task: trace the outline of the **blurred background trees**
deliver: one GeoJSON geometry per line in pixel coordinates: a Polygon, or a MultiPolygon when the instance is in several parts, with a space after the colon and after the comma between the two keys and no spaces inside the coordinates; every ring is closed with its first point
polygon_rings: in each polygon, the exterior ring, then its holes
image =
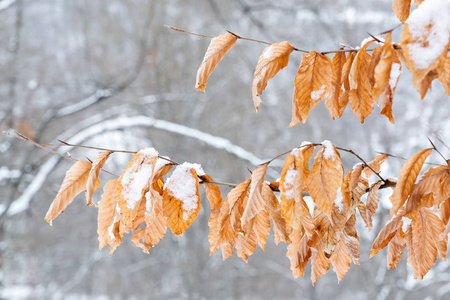
{"type": "MultiPolygon", "coordinates": [[[[293,80],[301,58],[299,53],[292,53],[289,66],[268,83],[259,112],[255,113],[250,94],[254,68],[264,45],[240,42],[231,50],[211,77],[205,95],[194,90],[195,74],[210,41],[167,30],[166,24],[209,35],[220,35],[227,29],[244,36],[275,42],[287,40],[295,47],[321,51],[339,49],[339,43],[357,47],[366,36],[395,27],[398,23],[388,0],[353,1],[278,1],[238,0],[228,1],[206,0],[165,1],[123,0],[100,1],[26,0],[0,0],[0,130],[15,129],[41,143],[55,143],[57,139],[107,148],[136,150],[151,146],[175,160],[201,163],[205,171],[218,181],[238,183],[249,176],[247,168],[253,169],[260,159],[271,158],[306,141],[318,142],[327,139],[338,145],[352,149],[369,161],[380,151],[407,157],[428,145],[427,136],[450,140],[447,97],[438,82],[423,101],[412,87],[410,74],[405,70],[400,78],[394,102],[395,126],[377,112],[368,117],[364,125],[347,110],[341,119],[333,121],[322,103],[312,111],[307,123],[287,129],[291,115],[293,80]],[[203,141],[180,132],[176,124],[184,125],[184,132],[194,129],[225,139],[247,151],[238,153],[221,149],[217,143],[203,141]]],[[[361,241],[361,267],[353,266],[339,285],[334,272],[330,271],[312,287],[309,278],[293,279],[285,253],[287,245],[268,243],[265,253],[258,249],[246,265],[235,256],[223,263],[220,252],[209,257],[208,230],[208,204],[204,203],[199,218],[183,237],[174,237],[170,234],[146,256],[127,240],[110,259],[107,249],[99,253],[96,230],[96,210],[86,208],[84,201],[77,201],[49,227],[44,220],[45,212],[56,193],[70,162],[3,135],[0,139],[0,297],[7,299],[52,299],[193,298],[348,298],[441,298],[450,295],[449,265],[440,261],[420,283],[414,280],[404,257],[396,270],[386,270],[385,250],[370,260],[368,249],[385,220],[389,206],[383,201],[375,218],[373,231],[369,232],[360,224],[358,231],[361,241]]],[[[56,149],[81,159],[94,158],[97,152],[64,147],[56,149]]],[[[130,156],[122,154],[112,157],[108,167],[111,171],[123,169],[130,156]]],[[[383,171],[386,176],[397,174],[402,162],[391,158],[383,171]]],[[[348,170],[357,162],[353,156],[343,156],[344,165],[348,170]]],[[[281,161],[269,177],[281,171],[281,161]]],[[[442,152],[448,156],[449,148],[441,145],[442,152]]],[[[399,32],[394,31],[394,40],[398,40],[399,32]]]]}

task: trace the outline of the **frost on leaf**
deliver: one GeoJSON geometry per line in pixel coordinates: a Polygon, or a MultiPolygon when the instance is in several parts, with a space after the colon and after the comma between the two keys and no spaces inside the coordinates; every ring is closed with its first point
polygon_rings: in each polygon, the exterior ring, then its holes
{"type": "Polygon", "coordinates": [[[289,61],[289,57],[294,48],[290,43],[286,41],[281,43],[275,43],[271,45],[264,50],[262,54],[259,58],[255,71],[252,85],[252,89],[253,101],[257,111],[261,102],[260,97],[267,85],[267,82],[275,76],[279,71],[287,66],[289,61]]]}
{"type": "Polygon", "coordinates": [[[333,75],[332,64],[330,58],[314,51],[311,52],[302,56],[302,60],[294,80],[295,89],[294,93],[292,119],[289,128],[301,122],[305,123],[309,115],[309,111],[314,108],[317,104],[327,93],[333,75]]]}
{"type": "Polygon", "coordinates": [[[164,214],[167,218],[167,223],[173,234],[178,235],[182,234],[194,221],[198,215],[201,207],[199,189],[199,184],[197,176],[197,172],[193,165],[188,163],[186,163],[177,166],[167,183],[164,189],[163,200],[163,208],[164,214]]]}
{"type": "Polygon", "coordinates": [[[437,75],[430,75],[439,65],[442,57],[447,56],[447,52],[450,44],[450,11],[450,2],[447,0],[427,0],[418,8],[412,13],[406,22],[401,34],[401,39],[402,51],[406,66],[413,74],[413,86],[421,93],[422,99],[433,79],[437,78],[437,75]]]}
{"type": "Polygon", "coordinates": [[[130,222],[135,219],[141,202],[148,187],[151,183],[150,180],[153,176],[154,168],[158,158],[158,153],[152,148],[150,148],[141,150],[137,153],[135,155],[129,163],[119,179],[117,189],[119,206],[124,217],[127,222],[130,222]]]}
{"type": "MultiPolygon", "coordinates": [[[[86,161],[77,161],[67,172],[62,184],[55,198],[51,204],[47,213],[45,217],[45,220],[52,225],[52,220],[54,219],[65,210],[68,205],[73,201],[76,196],[85,190],[86,184],[92,164],[86,161]]],[[[94,189],[99,186],[99,182],[97,181],[94,189]]]]}
{"type": "Polygon", "coordinates": [[[203,60],[197,72],[196,86],[195,87],[197,90],[204,91],[209,77],[215,68],[225,55],[235,44],[237,40],[237,37],[229,33],[213,38],[206,52],[203,60]]]}

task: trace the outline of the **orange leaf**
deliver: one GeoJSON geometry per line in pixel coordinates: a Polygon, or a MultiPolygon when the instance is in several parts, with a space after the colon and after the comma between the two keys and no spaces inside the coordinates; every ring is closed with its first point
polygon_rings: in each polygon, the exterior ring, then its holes
{"type": "Polygon", "coordinates": [[[441,57],[439,66],[436,70],[438,75],[438,79],[441,83],[443,86],[445,90],[447,95],[450,96],[450,57],[447,55],[441,57]]]}
{"type": "Polygon", "coordinates": [[[437,75],[429,75],[429,73],[437,68],[440,63],[442,57],[447,56],[447,52],[450,45],[450,29],[447,22],[441,22],[447,18],[450,10],[450,4],[448,1],[438,2],[444,5],[436,5],[434,1],[425,1],[422,5],[413,12],[405,23],[401,35],[401,43],[402,51],[406,66],[413,74],[413,86],[421,93],[422,99],[425,94],[433,79],[437,78],[437,75]]]}
{"type": "Polygon", "coordinates": [[[354,213],[353,213],[348,220],[343,231],[344,241],[346,246],[349,253],[352,258],[354,264],[359,266],[360,250],[359,238],[357,234],[356,227],[356,217],[354,213]]]}
{"type": "Polygon", "coordinates": [[[229,33],[221,35],[212,39],[210,44],[206,52],[203,60],[197,72],[197,76],[195,89],[201,91],[205,91],[206,84],[210,75],[218,64],[229,50],[234,46],[237,40],[237,37],[229,33]]]}
{"type": "MultiPolygon", "coordinates": [[[[368,163],[369,166],[376,172],[380,172],[381,168],[381,165],[388,159],[388,155],[386,154],[379,154],[381,155],[377,155],[374,160],[368,163]]],[[[373,171],[369,168],[365,167],[364,170],[364,172],[367,178],[368,178],[373,175],[374,175],[373,171]]]]}
{"type": "MultiPolygon", "coordinates": [[[[343,87],[342,77],[343,73],[343,68],[346,61],[346,57],[345,52],[336,53],[332,60],[332,71],[333,71],[331,79],[329,92],[325,94],[325,106],[329,109],[332,119],[339,118],[341,117],[345,109],[347,102],[342,100],[341,94],[346,91],[343,87]]],[[[339,49],[342,50],[343,48],[339,49]]]]}
{"type": "Polygon", "coordinates": [[[330,258],[331,264],[332,262],[333,269],[336,273],[339,281],[342,279],[350,268],[350,266],[352,259],[346,247],[343,234],[341,232],[341,235],[339,241],[330,258]]]}
{"type": "Polygon", "coordinates": [[[201,201],[199,190],[199,184],[196,171],[192,164],[185,163],[176,167],[164,190],[163,197],[163,210],[164,214],[167,218],[167,223],[173,234],[178,235],[182,234],[194,221],[198,215],[201,207],[201,201]]]}
{"type": "Polygon", "coordinates": [[[250,194],[248,200],[247,206],[246,206],[242,216],[241,221],[242,227],[245,227],[248,222],[252,219],[262,210],[263,210],[265,206],[265,202],[262,196],[262,188],[265,183],[264,179],[268,166],[267,162],[260,167],[254,170],[251,177],[251,181],[250,194]]]}
{"type": "Polygon", "coordinates": [[[155,165],[158,158],[158,154],[156,150],[152,148],[146,148],[148,149],[143,149],[136,153],[134,157],[130,161],[118,181],[117,189],[119,206],[126,222],[131,222],[136,216],[141,202],[146,191],[151,183],[151,179],[153,175],[155,165]]]}
{"type": "Polygon", "coordinates": [[[370,81],[370,67],[371,56],[366,51],[364,46],[358,52],[352,64],[349,76],[350,91],[349,94],[349,100],[353,113],[359,117],[361,123],[364,123],[364,119],[372,112],[375,102],[372,95],[372,89],[370,81]]]}
{"type": "Polygon", "coordinates": [[[282,216],[281,211],[281,206],[277,198],[271,189],[268,185],[263,185],[263,197],[265,201],[266,205],[266,209],[268,212],[273,222],[274,231],[275,239],[275,243],[277,246],[281,240],[286,243],[290,243],[289,234],[292,230],[285,220],[282,216]]]}
{"type": "Polygon", "coordinates": [[[329,259],[325,255],[320,239],[316,236],[311,242],[311,277],[313,286],[315,282],[329,270],[331,263],[329,259]]]}
{"type": "Polygon", "coordinates": [[[267,82],[275,76],[280,70],[284,68],[288,65],[290,54],[295,48],[286,41],[281,43],[275,43],[264,49],[263,53],[259,58],[254,74],[254,77],[252,85],[252,89],[253,101],[257,111],[261,102],[260,96],[263,92],[267,85],[267,82]]]}
{"type": "Polygon", "coordinates": [[[372,257],[381,250],[388,245],[390,241],[395,235],[397,231],[400,227],[402,224],[402,218],[400,217],[396,217],[392,219],[391,219],[382,229],[373,243],[372,248],[370,252],[370,257],[372,257]]]}
{"type": "Polygon", "coordinates": [[[302,59],[294,81],[295,89],[293,101],[293,115],[291,123],[288,125],[291,127],[297,124],[301,121],[305,123],[311,109],[313,109],[316,105],[327,93],[333,75],[331,59],[326,56],[311,50],[310,53],[302,55],[302,59]]]}
{"type": "Polygon", "coordinates": [[[376,66],[374,70],[374,88],[373,95],[375,99],[378,99],[381,94],[389,83],[391,68],[393,62],[393,58],[395,51],[392,44],[392,32],[389,32],[386,36],[380,59],[376,66]]]}
{"type": "Polygon", "coordinates": [[[300,230],[294,230],[289,236],[292,241],[287,247],[288,251],[286,254],[290,261],[290,269],[292,270],[294,278],[298,278],[300,276],[304,277],[304,271],[307,264],[311,255],[311,251],[308,245],[308,240],[309,242],[308,236],[304,234],[304,231],[300,230]]]}
{"type": "Polygon", "coordinates": [[[331,212],[332,204],[335,200],[337,195],[337,191],[341,186],[344,176],[340,156],[335,147],[328,141],[324,141],[322,149],[316,155],[311,173],[307,181],[308,188],[309,192],[317,206],[317,207],[329,217],[331,217],[331,212]]]}
{"type": "Polygon", "coordinates": [[[316,207],[314,213],[314,219],[315,231],[320,238],[323,249],[326,253],[331,254],[333,250],[338,242],[340,233],[335,226],[333,226],[331,222],[327,216],[316,207]]]}
{"type": "Polygon", "coordinates": [[[398,19],[403,23],[408,18],[410,11],[411,0],[393,0],[392,8],[398,19]]]}
{"type": "MultiPolygon", "coordinates": [[[[217,184],[213,184],[205,182],[203,184],[205,191],[206,196],[210,203],[210,208],[212,213],[221,201],[222,203],[222,197],[220,189],[217,184]]],[[[200,177],[204,179],[205,179],[209,181],[215,181],[207,174],[204,175],[200,177]]]]}
{"type": "Polygon", "coordinates": [[[403,205],[406,201],[408,197],[411,193],[413,186],[420,171],[425,161],[431,153],[433,149],[424,149],[419,152],[412,157],[408,159],[401,169],[400,176],[392,194],[390,198],[393,205],[389,216],[393,216],[403,205]]]}
{"type": "Polygon", "coordinates": [[[388,247],[387,260],[388,269],[392,269],[392,268],[396,269],[396,267],[399,261],[406,246],[406,241],[404,237],[397,230],[397,232],[394,237],[393,237],[389,243],[388,247]]]}
{"type": "Polygon", "coordinates": [[[105,163],[111,153],[111,152],[106,151],[99,154],[94,160],[90,171],[89,176],[86,182],[86,189],[85,196],[86,194],[87,204],[88,206],[93,205],[92,201],[92,197],[95,190],[98,187],[99,183],[98,184],[99,178],[99,174],[105,163]]]}
{"type": "Polygon", "coordinates": [[[52,220],[54,219],[65,210],[68,205],[71,204],[76,196],[85,190],[86,184],[92,164],[86,161],[77,161],[67,172],[62,184],[55,198],[51,204],[46,214],[45,219],[52,226],[52,220]]]}
{"type": "Polygon", "coordinates": [[[367,196],[365,215],[366,218],[364,220],[369,231],[373,228],[372,218],[376,211],[377,210],[380,198],[379,189],[383,182],[380,180],[372,185],[369,190],[368,197],[367,196]]]}
{"type": "Polygon", "coordinates": [[[117,179],[109,181],[104,187],[102,196],[100,201],[98,205],[98,229],[97,229],[99,244],[99,250],[108,245],[114,240],[114,236],[112,233],[114,217],[116,212],[116,207],[117,201],[116,197],[117,179]]]}

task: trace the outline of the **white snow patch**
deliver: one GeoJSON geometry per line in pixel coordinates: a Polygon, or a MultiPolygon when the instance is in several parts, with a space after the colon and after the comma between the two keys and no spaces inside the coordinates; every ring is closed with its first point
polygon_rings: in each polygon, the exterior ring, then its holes
{"type": "Polygon", "coordinates": [[[190,168],[194,168],[198,176],[202,176],[206,174],[203,170],[200,164],[194,163],[190,163],[187,162],[183,163],[183,165],[190,168]]]}
{"type": "Polygon", "coordinates": [[[297,170],[289,169],[286,173],[285,177],[284,186],[285,191],[285,195],[287,199],[292,199],[295,197],[294,190],[294,179],[298,172],[297,170]]]}
{"type": "Polygon", "coordinates": [[[393,63],[391,68],[389,81],[389,85],[392,92],[393,92],[398,82],[399,77],[401,73],[401,64],[397,63],[393,63]]]}
{"type": "Polygon", "coordinates": [[[294,148],[291,152],[292,156],[297,157],[299,154],[299,148],[294,148]]]}
{"type": "Polygon", "coordinates": [[[138,152],[141,153],[147,157],[151,157],[158,156],[159,154],[157,150],[151,147],[152,148],[148,148],[142,149],[138,152]]]}
{"type": "Polygon", "coordinates": [[[408,229],[409,225],[411,224],[412,219],[406,217],[402,217],[402,232],[405,233],[408,229]]]}
{"type": "Polygon", "coordinates": [[[315,203],[312,197],[310,196],[304,196],[303,199],[306,203],[309,209],[309,211],[312,217],[313,215],[314,217],[314,213],[315,203]]]}
{"type": "Polygon", "coordinates": [[[322,85],[320,89],[318,90],[312,91],[310,95],[311,99],[316,100],[320,100],[323,95],[325,91],[326,87],[326,85],[322,85]]]}
{"type": "Polygon", "coordinates": [[[446,51],[446,46],[450,37],[450,0],[426,0],[419,7],[412,12],[406,23],[413,39],[417,40],[417,42],[407,45],[408,51],[416,69],[427,69],[440,55],[446,51]]]}
{"type": "Polygon", "coordinates": [[[308,145],[311,145],[312,143],[308,141],[303,141],[300,146],[300,147],[304,147],[308,145]]]}
{"type": "Polygon", "coordinates": [[[145,214],[147,214],[147,212],[150,212],[152,207],[152,203],[151,194],[150,192],[146,192],[145,194],[146,204],[146,210],[145,214]]]}
{"type": "MultiPolygon", "coordinates": [[[[377,41],[373,39],[375,38],[369,37],[365,38],[361,43],[361,48],[367,43],[371,41],[375,41],[376,44],[382,45],[384,44],[377,41]]],[[[379,41],[384,42],[384,38],[377,36],[375,36],[379,41]]]]}
{"type": "Polygon", "coordinates": [[[359,168],[364,164],[360,162],[360,163],[355,164],[352,169],[355,170],[359,168]]]}
{"type": "Polygon", "coordinates": [[[336,154],[334,150],[334,148],[331,142],[327,140],[325,140],[321,143],[324,148],[324,150],[323,155],[325,159],[329,159],[334,160],[336,159],[336,154]]]}
{"type": "Polygon", "coordinates": [[[193,177],[190,169],[201,165],[196,164],[184,163],[177,166],[167,183],[167,188],[171,193],[174,197],[182,202],[183,215],[183,219],[187,220],[192,213],[197,209],[198,205],[198,201],[196,184],[198,179],[193,177]]]}
{"type": "Polygon", "coordinates": [[[343,198],[341,190],[341,187],[338,188],[336,195],[336,200],[335,198],[334,203],[338,209],[339,212],[343,212],[342,211],[344,207],[343,202],[343,198]]]}
{"type": "Polygon", "coordinates": [[[124,198],[129,209],[134,209],[137,204],[142,198],[142,193],[144,189],[148,184],[153,174],[153,170],[154,166],[151,164],[145,163],[145,161],[152,157],[157,156],[158,152],[153,148],[147,148],[138,151],[144,155],[139,159],[135,161],[133,165],[126,170],[122,177],[121,182],[122,187],[123,185],[122,195],[124,198]]]}
{"type": "Polygon", "coordinates": [[[275,46],[271,45],[265,49],[263,54],[263,58],[265,59],[269,59],[272,58],[272,57],[274,53],[274,47],[275,46]]]}

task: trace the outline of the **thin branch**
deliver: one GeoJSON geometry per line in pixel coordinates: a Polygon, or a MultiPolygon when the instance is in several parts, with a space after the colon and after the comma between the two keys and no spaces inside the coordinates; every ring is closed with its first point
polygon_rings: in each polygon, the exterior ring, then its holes
{"type": "Polygon", "coordinates": [[[429,137],[427,137],[427,138],[435,151],[440,155],[449,167],[450,167],[450,163],[449,160],[446,159],[442,154],[436,147],[429,137]]]}
{"type": "Polygon", "coordinates": [[[379,179],[383,181],[383,183],[386,183],[386,180],[378,173],[380,172],[376,172],[368,163],[352,150],[351,149],[347,149],[339,147],[336,147],[336,149],[350,153],[356,157],[367,167],[375,174],[376,174],[379,179]]]}
{"type": "MultiPolygon", "coordinates": [[[[175,31],[192,35],[197,36],[201,38],[211,38],[209,39],[216,38],[213,36],[205,35],[191,32],[171,26],[167,25],[163,25],[166,27],[175,31]]],[[[249,41],[268,45],[272,45],[274,43],[272,43],[265,41],[249,38],[240,36],[228,30],[225,30],[229,33],[235,36],[236,38],[249,41]]],[[[327,54],[346,52],[358,52],[359,50],[360,49],[355,49],[351,48],[353,49],[344,49],[327,51],[319,52],[324,55],[327,54]]],[[[300,49],[296,47],[292,50],[303,53],[307,53],[311,52],[310,50],[300,49]]],[[[394,49],[401,49],[401,47],[395,46],[394,45],[394,49]]],[[[370,34],[369,35],[377,41],[379,41],[379,39],[375,38],[370,34]]],[[[373,49],[368,49],[365,51],[369,52],[374,50],[373,49]]],[[[386,31],[386,33],[395,29],[396,28],[386,31]]]]}
{"type": "MultiPolygon", "coordinates": [[[[408,159],[400,156],[394,155],[387,153],[383,152],[375,151],[375,153],[387,155],[387,156],[403,160],[407,161],[406,160],[408,159]]],[[[426,162],[424,164],[436,166],[441,166],[441,164],[426,162]]]]}

